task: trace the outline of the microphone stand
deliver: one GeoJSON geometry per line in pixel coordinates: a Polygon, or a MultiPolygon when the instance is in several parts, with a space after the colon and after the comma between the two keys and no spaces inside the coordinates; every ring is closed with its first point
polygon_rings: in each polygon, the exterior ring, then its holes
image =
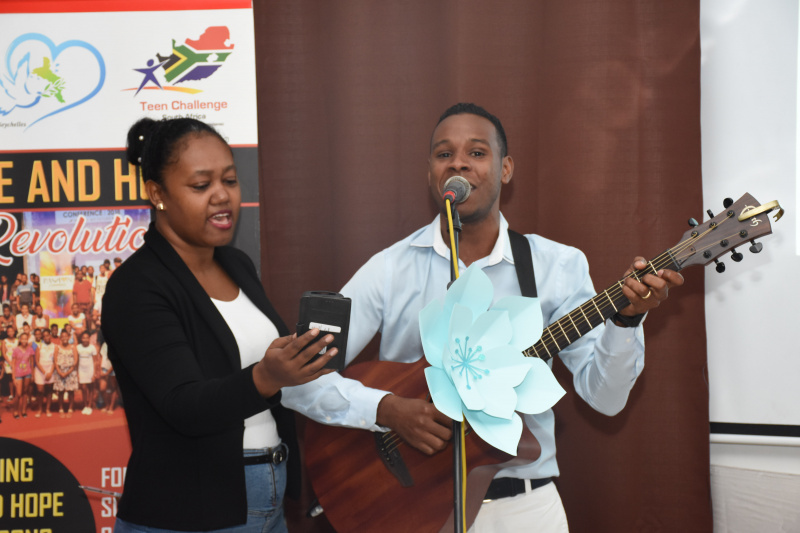
{"type": "MultiPolygon", "coordinates": [[[[451,209],[454,233],[453,235],[455,246],[456,261],[458,260],[459,254],[459,236],[462,228],[461,227],[460,218],[455,204],[451,204],[451,209]]],[[[450,281],[448,284],[448,289],[455,282],[456,278],[454,263],[451,256],[450,267],[450,281]]]]}
{"type": "MultiPolygon", "coordinates": [[[[454,529],[455,533],[462,533],[465,531],[464,526],[464,492],[462,489],[464,482],[462,465],[464,458],[464,451],[462,437],[461,439],[463,422],[453,421],[453,468],[454,474],[453,478],[454,484],[454,529]]],[[[453,236],[455,251],[455,258],[451,257],[450,266],[451,279],[448,285],[448,289],[456,279],[455,264],[458,260],[459,252],[459,236],[461,229],[461,223],[455,203],[451,203],[451,208],[453,227],[453,236]]]]}

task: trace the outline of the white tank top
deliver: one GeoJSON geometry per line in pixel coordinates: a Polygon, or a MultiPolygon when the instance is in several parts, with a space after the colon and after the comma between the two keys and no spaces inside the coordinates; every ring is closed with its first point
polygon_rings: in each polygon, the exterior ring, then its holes
{"type": "Polygon", "coordinates": [[[55,345],[52,341],[49,345],[41,341],[38,345],[40,356],[40,362],[43,366],[48,367],[54,363],[55,345]]]}
{"type": "MultiPolygon", "coordinates": [[[[241,289],[235,300],[229,302],[211,299],[231,330],[235,338],[239,349],[242,368],[246,368],[262,359],[268,347],[279,335],[276,327],[249,299],[241,289]]],[[[281,441],[277,431],[277,425],[270,411],[268,410],[246,419],[243,445],[243,449],[251,449],[270,448],[278,446],[281,441]]]]}

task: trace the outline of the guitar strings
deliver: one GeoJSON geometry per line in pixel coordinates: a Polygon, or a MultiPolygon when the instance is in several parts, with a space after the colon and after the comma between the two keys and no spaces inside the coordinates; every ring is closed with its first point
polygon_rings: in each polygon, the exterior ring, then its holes
{"type": "MultiPolygon", "coordinates": [[[[647,268],[630,273],[611,287],[600,293],[574,310],[558,319],[544,330],[540,339],[534,345],[523,351],[524,355],[529,357],[533,356],[537,357],[542,349],[551,357],[595,327],[590,320],[604,317],[600,307],[611,315],[609,305],[617,312],[617,304],[627,305],[629,302],[622,291],[622,287],[625,279],[632,277],[639,280],[639,275],[647,270],[647,268]],[[584,332],[577,326],[582,323],[588,324],[588,329],[584,332]],[[567,331],[573,331],[578,336],[574,339],[570,339],[567,331]],[[606,303],[604,296],[608,299],[606,303]]],[[[714,226],[710,226],[704,231],[690,237],[648,262],[649,267],[655,272],[670,265],[674,261],[680,264],[681,260],[702,252],[716,245],[717,240],[702,248],[692,250],[694,243],[706,236],[710,232],[718,229],[733,216],[732,212],[714,226]]],[[[725,237],[721,237],[720,241],[734,238],[739,231],[725,237]]]]}
{"type": "MultiPolygon", "coordinates": [[[[583,335],[573,320],[588,322],[590,330],[594,328],[588,318],[595,318],[599,315],[603,317],[596,300],[606,295],[612,303],[612,307],[616,308],[613,304],[618,299],[627,300],[621,290],[624,280],[619,282],[609,289],[595,296],[588,302],[559,319],[544,330],[542,337],[536,344],[523,352],[527,356],[534,356],[538,353],[529,353],[540,344],[547,351],[548,355],[553,356],[547,345],[548,341],[544,334],[548,334],[555,345],[556,350],[560,351],[561,347],[558,340],[563,343],[567,340],[565,347],[572,342],[566,332],[569,328],[575,331],[579,337],[583,335]]],[[[655,271],[670,264],[672,260],[670,253],[678,260],[688,257],[714,245],[710,245],[705,248],[688,253],[683,253],[692,247],[693,242],[700,239],[716,228],[710,227],[706,231],[682,242],[648,263],[655,271]],[[659,264],[656,268],[653,263],[659,264]]],[[[630,273],[627,277],[634,277],[646,269],[630,273]]],[[[604,309],[608,310],[608,304],[601,300],[604,309]]],[[[732,216],[728,215],[720,224],[732,216]]],[[[734,237],[736,233],[727,237],[728,239],[734,237]]]]}
{"type": "MultiPolygon", "coordinates": [[[[573,330],[579,337],[583,334],[578,326],[582,320],[589,325],[587,332],[595,327],[590,319],[604,318],[600,306],[610,315],[609,302],[614,311],[618,310],[617,304],[625,306],[628,302],[621,289],[625,278],[612,287],[594,297],[588,302],[580,306],[575,310],[562,317],[544,330],[542,337],[532,348],[536,348],[540,343],[552,358],[553,354],[547,345],[550,340],[554,345],[556,353],[573,342],[566,331],[573,330]],[[605,302],[604,296],[609,300],[605,302]],[[551,339],[546,339],[548,334],[551,339]]],[[[676,252],[673,256],[679,259],[683,258],[682,252],[690,245],[690,243],[683,246],[679,245],[647,263],[655,272],[671,263],[670,251],[676,252]]],[[[631,273],[626,277],[632,277],[638,280],[641,274],[645,269],[631,273]]],[[[530,355],[530,349],[524,353],[530,355]]]]}
{"type": "Polygon", "coordinates": [[[382,439],[387,451],[391,453],[394,451],[405,442],[400,438],[398,434],[393,431],[389,432],[385,433],[382,439]]]}

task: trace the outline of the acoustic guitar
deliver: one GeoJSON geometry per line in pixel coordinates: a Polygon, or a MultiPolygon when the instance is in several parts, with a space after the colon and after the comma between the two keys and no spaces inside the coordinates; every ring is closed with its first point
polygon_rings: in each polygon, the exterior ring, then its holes
{"type": "MultiPolygon", "coordinates": [[[[375,531],[389,533],[453,531],[453,506],[452,445],[432,456],[428,456],[407,445],[393,432],[377,433],[356,429],[328,426],[309,421],[306,427],[305,450],[306,466],[317,498],[331,524],[340,533],[375,531]]],[[[690,218],[691,227],[676,245],[648,262],[647,267],[628,275],[635,278],[664,269],[679,271],[689,266],[716,262],[718,273],[726,268],[716,259],[727,252],[735,262],[741,261],[742,255],[737,248],[748,243],[750,252],[759,253],[763,245],[755,240],[772,232],[768,213],[777,208],[776,221],[784,213],[776,201],[761,205],[748,193],[736,202],[726,198],[724,212],[701,224],[690,218]]],[[[527,356],[548,360],[630,303],[620,289],[625,280],[621,280],[544,329],[540,341],[522,352],[527,356]]],[[[526,427],[515,458],[493,448],[470,431],[467,436],[465,450],[468,470],[465,506],[467,528],[473,523],[490,482],[499,469],[532,462],[540,456],[541,448],[526,427]]],[[[361,381],[366,386],[411,398],[428,398],[428,390],[423,371],[428,363],[423,358],[413,364],[379,361],[356,364],[346,369],[343,376],[361,381]]]]}

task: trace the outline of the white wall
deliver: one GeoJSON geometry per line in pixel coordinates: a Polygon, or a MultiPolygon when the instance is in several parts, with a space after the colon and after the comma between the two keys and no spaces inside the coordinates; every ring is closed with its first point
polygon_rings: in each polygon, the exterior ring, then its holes
{"type": "MultiPolygon", "coordinates": [[[[703,152],[704,204],[716,214],[722,210],[721,200],[748,192],[762,203],[778,199],[787,212],[783,219],[773,223],[774,234],[763,239],[764,251],[756,256],[743,249],[746,258],[740,264],[726,259],[727,269],[723,275],[706,268],[706,314],[708,341],[711,422],[725,423],[800,426],[800,361],[796,325],[800,316],[800,252],[797,210],[798,13],[798,0],[701,0],[701,112],[703,152]]],[[[763,437],[748,435],[712,435],[710,447],[715,532],[800,532],[800,438],[763,437]]]]}

